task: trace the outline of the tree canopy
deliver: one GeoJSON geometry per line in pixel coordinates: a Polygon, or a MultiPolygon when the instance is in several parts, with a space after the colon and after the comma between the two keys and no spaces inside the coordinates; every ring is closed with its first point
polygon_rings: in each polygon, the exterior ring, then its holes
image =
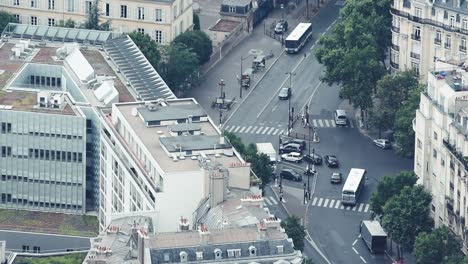
{"type": "Polygon", "coordinates": [[[373,212],[377,215],[383,215],[383,208],[387,201],[394,196],[399,195],[403,188],[407,186],[411,187],[416,183],[417,179],[416,175],[411,171],[403,171],[394,176],[385,176],[380,178],[376,189],[371,195],[370,201],[370,205],[373,212]]]}
{"type": "Polygon", "coordinates": [[[99,22],[100,15],[99,6],[99,0],[97,0],[91,3],[91,5],[90,10],[88,10],[87,17],[86,21],[84,22],[83,27],[87,29],[100,30],[110,31],[111,22],[109,19],[105,22],[101,24],[99,22]]]}
{"type": "Polygon", "coordinates": [[[197,30],[195,31],[187,31],[179,35],[173,40],[172,44],[181,43],[183,44],[197,54],[199,60],[199,64],[203,64],[209,60],[212,53],[212,43],[210,39],[206,33],[202,31],[197,30]]]}
{"type": "Polygon", "coordinates": [[[421,232],[416,238],[413,253],[416,258],[418,263],[430,264],[453,263],[453,261],[458,261],[456,263],[460,264],[462,259],[461,242],[458,237],[453,234],[447,226],[441,226],[430,232],[421,232]]]}
{"type": "Polygon", "coordinates": [[[157,44],[148,34],[142,34],[137,32],[128,33],[130,37],[140,50],[150,63],[155,69],[159,69],[159,65],[161,58],[160,52],[159,52],[157,44]]]}
{"type": "Polygon", "coordinates": [[[425,191],[423,186],[418,185],[410,187],[408,186],[404,187],[400,194],[393,197],[387,202],[383,208],[383,218],[382,222],[383,226],[387,231],[391,237],[405,249],[410,250],[412,249],[417,235],[422,232],[430,231],[433,224],[430,215],[430,210],[429,206],[431,202],[431,195],[425,191]]]}
{"type": "Polygon", "coordinates": [[[3,31],[9,22],[10,23],[18,23],[18,22],[15,17],[11,13],[4,11],[0,11],[0,31],[3,31]]]}
{"type": "Polygon", "coordinates": [[[177,96],[180,96],[191,87],[190,83],[197,78],[197,73],[199,62],[197,55],[189,48],[182,43],[172,43],[168,49],[167,57],[167,62],[163,65],[162,69],[162,73],[163,77],[168,85],[177,96]]]}
{"type": "Polygon", "coordinates": [[[56,25],[57,27],[74,28],[75,28],[76,24],[75,25],[75,21],[70,18],[66,20],[59,20],[57,24],[56,25]]]}
{"type": "Polygon", "coordinates": [[[281,222],[281,226],[285,229],[286,235],[287,233],[288,237],[292,239],[294,244],[294,249],[303,251],[304,247],[304,239],[306,235],[305,228],[300,224],[300,220],[297,216],[293,215],[281,222]]]}

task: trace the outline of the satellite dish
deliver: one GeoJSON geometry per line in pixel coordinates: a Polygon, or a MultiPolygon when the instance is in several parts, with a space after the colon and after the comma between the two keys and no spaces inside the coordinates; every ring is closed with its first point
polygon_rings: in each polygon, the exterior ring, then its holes
{"type": "Polygon", "coordinates": [[[136,117],[138,114],[137,108],[133,108],[131,111],[132,116],[136,117]]]}

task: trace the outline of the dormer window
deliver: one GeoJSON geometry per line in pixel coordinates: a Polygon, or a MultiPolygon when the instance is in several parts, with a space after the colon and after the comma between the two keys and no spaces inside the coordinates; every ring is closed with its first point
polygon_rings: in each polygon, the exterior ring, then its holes
{"type": "Polygon", "coordinates": [[[180,262],[187,262],[187,260],[188,254],[184,251],[182,251],[179,253],[180,257],[180,262]]]}
{"type": "Polygon", "coordinates": [[[256,251],[257,251],[255,246],[250,246],[249,249],[250,257],[255,257],[256,255],[256,251]]]}
{"type": "Polygon", "coordinates": [[[283,245],[279,245],[278,247],[277,245],[277,253],[279,254],[283,254],[284,250],[284,249],[283,245]]]}
{"type": "Polygon", "coordinates": [[[222,258],[222,251],[218,248],[214,250],[215,260],[221,260],[222,258]]]}
{"type": "Polygon", "coordinates": [[[203,260],[203,252],[196,252],[196,259],[199,260],[203,260]]]}
{"type": "Polygon", "coordinates": [[[237,258],[241,257],[241,250],[239,249],[230,249],[232,250],[227,250],[228,256],[228,258],[237,258]]]}

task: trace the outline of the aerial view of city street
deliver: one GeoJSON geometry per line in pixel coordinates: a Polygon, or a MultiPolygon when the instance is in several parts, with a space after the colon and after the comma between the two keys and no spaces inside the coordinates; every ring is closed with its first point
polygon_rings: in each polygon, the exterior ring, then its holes
{"type": "Polygon", "coordinates": [[[354,264],[468,264],[468,201],[468,59],[467,55],[468,1],[461,0],[91,0],[5,0],[0,2],[0,195],[0,264],[84,263],[89,264],[137,263],[354,264]]]}

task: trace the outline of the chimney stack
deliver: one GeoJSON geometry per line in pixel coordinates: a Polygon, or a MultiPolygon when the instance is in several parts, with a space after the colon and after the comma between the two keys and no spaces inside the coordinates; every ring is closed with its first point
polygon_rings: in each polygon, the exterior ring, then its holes
{"type": "Polygon", "coordinates": [[[203,245],[205,245],[209,242],[209,238],[210,232],[209,232],[207,227],[202,223],[201,225],[200,223],[198,230],[200,239],[200,243],[203,245]]]}
{"type": "Polygon", "coordinates": [[[267,229],[266,225],[262,222],[261,222],[257,224],[258,238],[259,240],[263,240],[266,239],[266,233],[267,229]]]}
{"type": "Polygon", "coordinates": [[[189,223],[188,219],[184,218],[181,216],[179,223],[179,231],[188,231],[189,229],[189,223]]]}
{"type": "Polygon", "coordinates": [[[266,228],[273,228],[279,230],[281,229],[281,220],[275,216],[273,216],[263,219],[263,222],[266,228]]]}
{"type": "Polygon", "coordinates": [[[263,205],[264,198],[260,195],[250,195],[243,198],[241,198],[241,205],[244,206],[256,206],[261,208],[263,205]]]}

